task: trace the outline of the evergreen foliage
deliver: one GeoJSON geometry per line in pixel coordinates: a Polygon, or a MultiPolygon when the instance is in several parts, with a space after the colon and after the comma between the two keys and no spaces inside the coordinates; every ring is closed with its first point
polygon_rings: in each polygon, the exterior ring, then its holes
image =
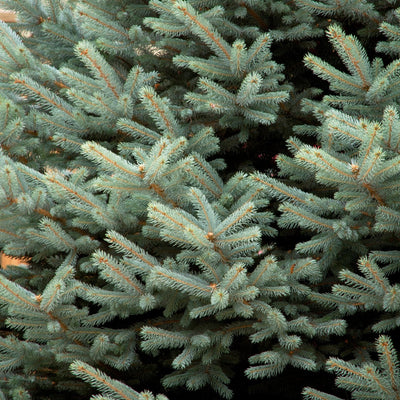
{"type": "Polygon", "coordinates": [[[400,377],[396,337],[400,327],[400,115],[400,1],[147,0],[0,0],[0,7],[18,13],[17,23],[0,23],[0,250],[22,263],[0,270],[0,399],[15,399],[167,400],[192,391],[215,398],[257,398],[251,391],[254,382],[265,382],[259,397],[337,400],[346,395],[355,399],[400,400],[400,377]],[[297,371],[309,376],[329,376],[324,369],[339,375],[330,387],[313,378],[285,395],[268,389],[268,383],[297,371]]]}

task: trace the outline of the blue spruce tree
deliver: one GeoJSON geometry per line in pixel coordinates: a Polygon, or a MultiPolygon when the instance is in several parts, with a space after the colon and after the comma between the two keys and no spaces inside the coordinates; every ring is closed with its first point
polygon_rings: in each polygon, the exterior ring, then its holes
{"type": "MultiPolygon", "coordinates": [[[[22,263],[0,270],[0,399],[62,399],[68,396],[96,400],[173,398],[180,388],[227,399],[233,398],[236,378],[249,383],[257,379],[271,380],[294,369],[321,375],[325,367],[339,375],[335,383],[357,399],[400,399],[398,360],[390,332],[399,328],[400,297],[398,288],[400,212],[399,198],[400,176],[399,65],[397,40],[399,32],[398,1],[311,1],[117,0],[2,0],[0,7],[17,12],[17,22],[0,24],[0,248],[6,255],[20,259],[22,263]],[[236,151],[250,148],[277,160],[275,165],[244,171],[239,165],[246,160],[236,151]],[[369,41],[373,41],[382,57],[374,57],[369,41]],[[291,243],[285,243],[290,232],[298,232],[291,243]],[[335,52],[327,52],[327,39],[335,52]]],[[[338,399],[336,395],[326,394],[305,380],[296,398],[315,399],[338,399]]]]}

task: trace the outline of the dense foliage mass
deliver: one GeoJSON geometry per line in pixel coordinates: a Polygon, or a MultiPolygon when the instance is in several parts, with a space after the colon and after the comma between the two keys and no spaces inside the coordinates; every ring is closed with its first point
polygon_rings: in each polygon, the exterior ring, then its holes
{"type": "Polygon", "coordinates": [[[400,400],[400,367],[397,356],[400,303],[400,0],[343,0],[0,0],[0,8],[16,11],[17,22],[0,24],[0,250],[22,262],[0,271],[0,399],[176,400],[190,395],[197,398],[340,399],[400,400]]]}

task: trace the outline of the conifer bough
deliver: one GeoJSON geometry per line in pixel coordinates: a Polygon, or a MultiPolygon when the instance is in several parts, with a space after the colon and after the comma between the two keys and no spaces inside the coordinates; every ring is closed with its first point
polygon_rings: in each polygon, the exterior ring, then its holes
{"type": "Polygon", "coordinates": [[[309,376],[335,372],[336,386],[327,387],[318,379],[290,389],[289,398],[338,400],[346,389],[354,399],[400,400],[400,376],[395,337],[399,326],[400,300],[398,279],[400,218],[399,23],[400,1],[306,1],[123,0],[116,2],[104,0],[0,0],[0,7],[16,13],[17,21],[0,24],[0,251],[22,262],[0,270],[0,399],[64,399],[68,396],[98,400],[162,400],[178,398],[176,386],[205,396],[211,388],[218,398],[250,398],[254,379],[264,379],[263,396],[286,398],[272,389],[276,378],[300,369],[309,376]],[[274,164],[256,165],[255,159],[274,159],[274,164]]]}

